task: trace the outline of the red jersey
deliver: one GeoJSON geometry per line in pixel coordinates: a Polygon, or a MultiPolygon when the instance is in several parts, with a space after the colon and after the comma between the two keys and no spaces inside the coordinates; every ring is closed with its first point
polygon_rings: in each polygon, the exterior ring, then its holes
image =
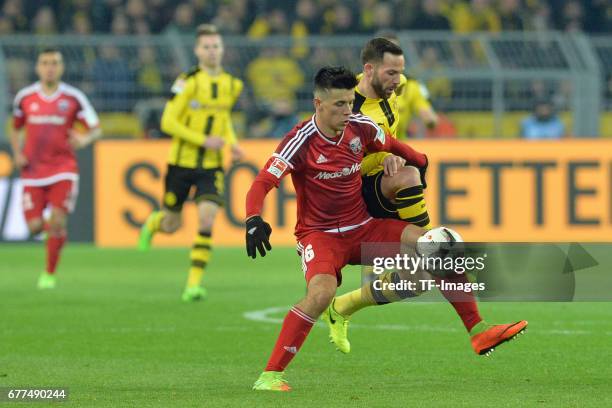
{"type": "MultiPolygon", "coordinates": [[[[369,118],[360,114],[353,114],[341,135],[335,139],[329,139],[319,130],[315,122],[315,116],[297,125],[285,136],[273,155],[259,174],[247,198],[247,216],[259,214],[263,200],[262,189],[257,187],[258,182],[263,184],[263,196],[273,186],[277,187],[284,176],[291,174],[297,197],[297,223],[295,233],[298,238],[312,231],[337,232],[349,231],[366,223],[371,219],[361,194],[361,163],[365,152],[390,151],[404,157],[410,162],[414,162],[416,152],[389,136],[369,118]]],[[[422,166],[426,163],[426,156],[422,155],[422,166]]]]}
{"type": "Polygon", "coordinates": [[[78,168],[74,151],[69,143],[68,130],[72,128],[75,121],[79,121],[89,129],[97,127],[99,123],[98,116],[85,95],[78,89],[64,83],[60,83],[58,88],[54,94],[49,96],[43,94],[41,84],[37,82],[18,91],[14,101],[13,118],[14,128],[19,129],[25,126],[25,143],[23,151],[29,163],[22,171],[21,177],[24,185],[37,186],[49,185],[62,180],[78,180],[78,168]]]}

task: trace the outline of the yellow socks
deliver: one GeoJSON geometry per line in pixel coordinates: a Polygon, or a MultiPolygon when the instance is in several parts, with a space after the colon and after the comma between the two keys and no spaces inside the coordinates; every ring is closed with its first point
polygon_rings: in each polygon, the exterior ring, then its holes
{"type": "Polygon", "coordinates": [[[408,290],[390,290],[388,284],[391,283],[398,287],[401,282],[401,278],[398,272],[387,272],[376,277],[376,284],[373,282],[367,283],[360,288],[340,296],[335,299],[334,307],[335,311],[345,317],[348,317],[361,309],[369,306],[382,305],[403,300],[418,295],[408,290]]]}
{"type": "Polygon", "coordinates": [[[190,254],[191,264],[187,283],[187,287],[191,287],[200,286],[205,267],[210,260],[211,250],[211,232],[199,232],[196,238],[190,254]]]}
{"type": "Polygon", "coordinates": [[[396,207],[399,216],[402,220],[426,229],[428,230],[432,228],[427,210],[427,206],[424,197],[423,187],[420,185],[401,189],[396,192],[396,207]]]}
{"type": "Polygon", "coordinates": [[[166,214],[162,211],[155,211],[147,218],[146,222],[146,226],[149,231],[153,234],[161,230],[161,223],[165,215],[166,214]]]}
{"type": "Polygon", "coordinates": [[[363,288],[357,289],[340,296],[336,297],[334,304],[334,310],[344,317],[348,317],[359,310],[365,307],[375,305],[376,303],[372,297],[370,291],[363,288]]]}

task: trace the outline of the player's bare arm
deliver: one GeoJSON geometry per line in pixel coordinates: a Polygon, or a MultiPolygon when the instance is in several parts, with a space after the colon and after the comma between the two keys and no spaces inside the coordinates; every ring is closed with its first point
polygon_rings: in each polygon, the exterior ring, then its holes
{"type": "Polygon", "coordinates": [[[102,130],[99,128],[94,128],[86,132],[82,132],[75,129],[71,129],[68,131],[69,135],[69,140],[72,147],[76,150],[81,149],[93,143],[102,137],[102,130]]]}
{"type": "Polygon", "coordinates": [[[433,109],[429,108],[423,108],[418,111],[419,116],[426,126],[431,129],[436,127],[438,123],[439,119],[438,116],[433,109]]]}
{"type": "Polygon", "coordinates": [[[243,160],[245,155],[243,149],[237,144],[235,144],[231,146],[231,159],[233,163],[235,163],[243,160]]]}
{"type": "Polygon", "coordinates": [[[21,143],[23,131],[19,129],[12,129],[10,133],[10,142],[12,150],[13,155],[13,159],[15,167],[20,170],[28,164],[28,160],[26,156],[22,153],[21,143]]]}

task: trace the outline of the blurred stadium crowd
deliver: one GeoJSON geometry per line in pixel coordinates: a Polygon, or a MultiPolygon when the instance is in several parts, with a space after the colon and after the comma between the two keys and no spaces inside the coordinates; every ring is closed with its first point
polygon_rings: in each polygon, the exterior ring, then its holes
{"type": "MultiPolygon", "coordinates": [[[[12,97],[18,89],[35,80],[32,63],[39,48],[48,45],[59,46],[67,61],[65,80],[83,89],[100,112],[117,114],[110,123],[116,126],[105,134],[159,136],[159,115],[175,77],[194,62],[191,49],[196,25],[212,21],[228,38],[224,65],[229,72],[244,79],[246,87],[239,105],[238,134],[250,137],[280,136],[302,115],[312,110],[310,79],[319,66],[330,64],[347,64],[359,70],[359,52],[363,41],[355,35],[370,36],[383,31],[434,30],[443,37],[426,36],[403,45],[407,54],[407,73],[423,80],[436,109],[441,112],[469,111],[486,113],[492,111],[494,86],[492,78],[453,77],[457,69],[483,70],[491,68],[490,53],[494,53],[501,68],[554,69],[569,70],[570,64],[559,40],[532,41],[492,37],[490,51],[485,51],[488,44],[452,35],[476,32],[520,31],[547,33],[551,30],[598,35],[612,33],[612,2],[605,0],[308,0],[283,1],[263,0],[190,0],[178,2],[170,0],[0,0],[0,45],[5,58],[8,92],[12,97]],[[332,36],[315,46],[306,39],[313,35],[332,36]],[[30,42],[19,40],[9,34],[35,34],[30,42]],[[285,40],[265,42],[280,35],[285,40]]],[[[554,111],[571,110],[572,81],[541,76],[503,82],[504,111],[529,112],[539,103],[548,102],[554,111]]],[[[596,50],[602,68],[604,109],[612,109],[612,47],[604,44],[596,50]]],[[[474,132],[491,135],[492,129],[477,128],[474,132]]],[[[517,135],[512,118],[512,126],[504,134],[517,135]]],[[[460,120],[469,125],[475,121],[471,116],[460,120]]],[[[466,134],[464,128],[453,133],[466,134]]]]}
{"type": "Polygon", "coordinates": [[[170,0],[3,0],[0,15],[0,35],[15,33],[32,33],[39,34],[72,33],[82,35],[94,33],[133,34],[154,34],[172,32],[191,34],[198,23],[208,21],[218,25],[223,34],[247,34],[253,38],[273,34],[311,35],[316,34],[370,34],[380,29],[451,30],[460,33],[475,31],[528,30],[554,30],[573,31],[580,30],[590,33],[608,32],[612,24],[612,2],[605,0],[418,0],[308,0],[286,1],[260,0],[192,0],[177,2],[170,0]]]}

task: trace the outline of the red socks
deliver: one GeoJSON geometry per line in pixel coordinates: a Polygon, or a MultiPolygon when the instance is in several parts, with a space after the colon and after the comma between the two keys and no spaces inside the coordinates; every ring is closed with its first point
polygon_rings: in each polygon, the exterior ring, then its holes
{"type": "Polygon", "coordinates": [[[264,371],[284,371],[285,368],[297,353],[304,342],[313,325],[315,320],[294,306],[287,314],[283,322],[282,328],[267,365],[264,371]]]}
{"type": "MultiPolygon", "coordinates": [[[[444,290],[440,289],[445,298],[450,302],[462,320],[468,332],[478,323],[482,321],[473,292],[466,292],[458,290],[444,290]]],[[[470,283],[464,274],[451,278],[445,278],[446,281],[457,283],[470,283]]],[[[440,284],[442,279],[436,278],[436,283],[440,284]]]]}
{"type": "Polygon", "coordinates": [[[47,239],[46,245],[47,249],[47,273],[54,274],[56,269],[57,264],[59,260],[61,250],[66,240],[66,235],[55,236],[49,235],[47,239]]]}

